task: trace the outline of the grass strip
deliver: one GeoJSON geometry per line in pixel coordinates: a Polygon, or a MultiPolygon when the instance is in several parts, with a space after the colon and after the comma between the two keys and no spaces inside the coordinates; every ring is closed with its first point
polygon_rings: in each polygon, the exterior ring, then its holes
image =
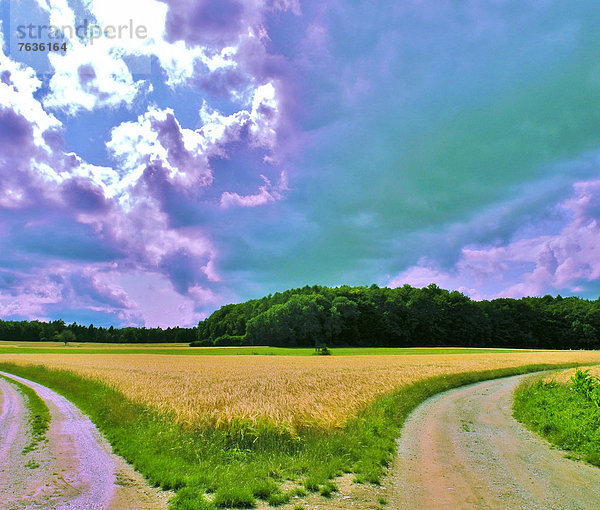
{"type": "Polygon", "coordinates": [[[25,405],[28,415],[28,421],[31,428],[31,442],[25,446],[22,453],[26,454],[36,449],[40,442],[45,441],[51,418],[49,409],[45,403],[33,389],[11,378],[1,375],[0,376],[4,379],[16,387],[20,393],[24,395],[25,399],[25,405]]]}
{"type": "Polygon", "coordinates": [[[489,379],[560,367],[574,367],[576,363],[556,365],[542,364],[440,376],[418,382],[376,399],[370,406],[341,428],[332,430],[304,429],[294,436],[267,423],[233,423],[225,428],[190,430],[176,424],[172,417],[141,406],[100,382],[83,378],[72,373],[40,367],[0,363],[1,369],[39,382],[62,394],[86,413],[105,435],[115,450],[144,474],[152,484],[177,491],[171,507],[182,510],[203,510],[219,508],[251,508],[259,498],[273,505],[285,504],[295,495],[308,491],[329,494],[336,489],[329,481],[344,473],[353,473],[357,482],[379,483],[395,453],[395,442],[405,419],[416,406],[433,395],[452,388],[489,379]]]}
{"type": "MultiPolygon", "coordinates": [[[[292,348],[259,346],[255,347],[248,347],[170,348],[166,347],[156,348],[132,344],[128,347],[115,348],[95,346],[91,342],[85,348],[80,345],[64,347],[47,347],[36,345],[36,342],[31,342],[31,346],[11,347],[4,347],[0,345],[0,354],[155,354],[196,356],[219,355],[257,355],[280,356],[315,356],[315,348],[292,348]]],[[[523,349],[466,348],[421,348],[353,347],[334,347],[330,349],[332,356],[376,355],[391,355],[470,354],[511,353],[528,352],[523,349]]],[[[550,352],[544,350],[536,352],[550,352]]]]}
{"type": "Polygon", "coordinates": [[[531,430],[545,438],[552,444],[564,450],[571,452],[571,457],[584,460],[600,467],[600,409],[586,396],[573,390],[568,384],[560,384],[553,381],[535,380],[522,383],[516,390],[513,409],[515,418],[531,430]]]}

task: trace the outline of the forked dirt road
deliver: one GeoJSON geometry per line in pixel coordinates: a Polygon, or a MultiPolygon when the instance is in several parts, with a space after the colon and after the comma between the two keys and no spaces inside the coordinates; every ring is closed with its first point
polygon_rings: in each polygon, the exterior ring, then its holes
{"type": "MultiPolygon", "coordinates": [[[[386,482],[388,509],[499,509],[562,509],[600,509],[600,469],[570,460],[512,419],[512,392],[525,375],[484,382],[452,390],[432,398],[416,409],[406,422],[398,443],[398,454],[386,482]]],[[[0,509],[46,508],[70,510],[91,509],[151,509],[166,508],[168,495],[146,485],[142,477],[121,459],[114,455],[91,421],[68,401],[45,387],[9,374],[4,374],[33,388],[48,405],[52,418],[47,442],[26,456],[21,453],[28,442],[28,427],[23,398],[13,385],[0,378],[0,509]]],[[[321,508],[360,508],[349,501],[341,500],[321,508]]],[[[376,508],[365,503],[362,508],[376,508]]]]}
{"type": "Polygon", "coordinates": [[[39,445],[37,449],[24,455],[22,451],[30,440],[27,413],[22,396],[15,386],[0,377],[0,509],[23,509],[48,508],[65,510],[126,509],[166,509],[169,494],[148,486],[142,477],[137,473],[122,459],[111,452],[111,448],[89,419],[65,398],[38,384],[13,375],[1,373],[34,389],[50,408],[51,420],[46,442],[39,445]]]}
{"type": "Polygon", "coordinates": [[[524,376],[516,376],[477,384],[452,390],[432,398],[416,409],[406,422],[398,442],[398,453],[387,482],[389,507],[395,509],[544,509],[584,509],[597,510],[600,506],[600,469],[565,458],[563,453],[554,449],[522,426],[512,417],[512,393],[524,376]]]}

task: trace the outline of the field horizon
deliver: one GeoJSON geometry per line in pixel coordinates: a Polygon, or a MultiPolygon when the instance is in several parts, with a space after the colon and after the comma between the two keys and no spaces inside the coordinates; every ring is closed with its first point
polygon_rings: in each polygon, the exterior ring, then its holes
{"type": "MultiPolygon", "coordinates": [[[[21,352],[37,353],[88,354],[100,353],[109,354],[134,354],[142,352],[152,354],[214,355],[270,355],[311,356],[315,355],[315,349],[311,347],[238,346],[204,347],[190,347],[188,343],[134,343],[76,342],[71,342],[65,347],[64,342],[35,340],[25,341],[0,340],[0,354],[17,354],[21,352]]],[[[544,349],[488,347],[330,347],[331,356],[361,355],[407,355],[435,353],[444,354],[456,354],[490,352],[556,352],[567,351],[573,349],[544,349]]]]}

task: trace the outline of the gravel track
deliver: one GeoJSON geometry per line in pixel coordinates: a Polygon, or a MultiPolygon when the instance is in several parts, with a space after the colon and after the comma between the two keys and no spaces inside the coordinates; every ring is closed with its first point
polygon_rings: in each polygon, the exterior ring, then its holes
{"type": "Polygon", "coordinates": [[[28,439],[27,411],[23,403],[23,397],[14,386],[2,379],[0,383],[1,401],[0,426],[0,507],[8,509],[50,508],[58,510],[151,509],[165,509],[170,494],[151,487],[122,459],[111,452],[110,446],[90,420],[65,398],[39,384],[11,374],[0,373],[30,387],[42,398],[50,410],[51,420],[46,443],[27,455],[21,453],[28,439]],[[31,460],[39,467],[32,467],[31,460]]]}
{"type": "Polygon", "coordinates": [[[0,502],[7,507],[15,506],[18,499],[15,495],[23,488],[31,485],[31,476],[30,471],[25,465],[27,461],[21,453],[27,444],[30,437],[26,420],[24,418],[26,411],[22,396],[15,386],[4,379],[0,379],[0,502]],[[19,462],[13,462],[14,458],[19,462]]]}
{"type": "Polygon", "coordinates": [[[565,458],[563,452],[550,448],[549,444],[520,425],[512,416],[512,393],[525,376],[516,376],[479,383],[449,391],[433,397],[417,408],[406,422],[398,442],[398,452],[388,480],[390,508],[399,509],[556,509],[567,510],[600,508],[600,469],[565,458]]]}

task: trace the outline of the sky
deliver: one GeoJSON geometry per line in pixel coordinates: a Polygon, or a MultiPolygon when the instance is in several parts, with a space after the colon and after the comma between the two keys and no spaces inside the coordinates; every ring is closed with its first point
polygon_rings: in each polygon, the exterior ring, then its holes
{"type": "Polygon", "coordinates": [[[345,0],[2,0],[1,5],[0,104],[0,318],[51,320],[121,326],[192,326],[222,305],[306,285],[426,286],[431,283],[481,299],[561,294],[596,299],[600,293],[600,152],[600,5],[597,1],[443,0],[345,0]],[[27,51],[24,44],[57,43],[67,49],[27,51]]]}

